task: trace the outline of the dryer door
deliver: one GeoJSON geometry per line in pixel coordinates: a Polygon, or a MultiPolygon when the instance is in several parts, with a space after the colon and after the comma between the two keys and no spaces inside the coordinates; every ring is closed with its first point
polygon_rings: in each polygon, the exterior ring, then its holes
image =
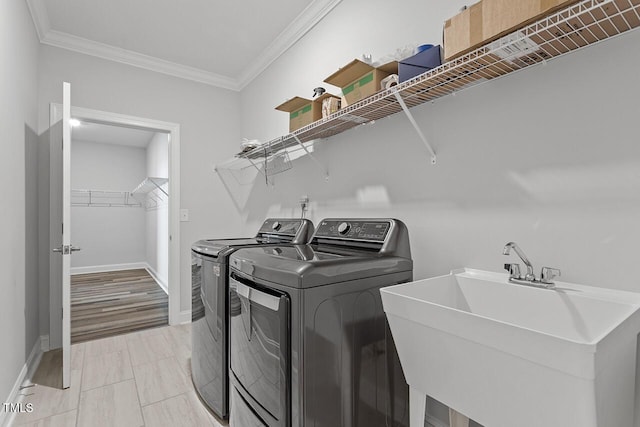
{"type": "Polygon", "coordinates": [[[290,410],[290,391],[288,387],[290,375],[289,320],[290,300],[288,296],[274,289],[258,288],[255,283],[231,273],[229,280],[231,304],[231,369],[244,394],[249,395],[247,401],[269,426],[286,426],[290,410]]]}

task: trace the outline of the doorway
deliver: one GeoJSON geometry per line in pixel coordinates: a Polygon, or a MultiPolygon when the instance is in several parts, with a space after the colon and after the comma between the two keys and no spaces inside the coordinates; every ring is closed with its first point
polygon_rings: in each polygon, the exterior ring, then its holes
{"type": "Polygon", "coordinates": [[[168,133],[72,119],[71,170],[71,235],[74,243],[79,249],[71,259],[71,344],[168,324],[168,284],[169,239],[168,216],[169,176],[168,170],[169,146],[168,133]]]}
{"type": "MultiPolygon", "coordinates": [[[[131,116],[77,107],[71,107],[71,116],[83,123],[99,125],[105,125],[163,134],[167,140],[168,148],[168,158],[167,162],[168,180],[158,185],[164,189],[166,196],[165,208],[167,213],[166,220],[167,237],[166,252],[168,259],[164,266],[166,278],[166,289],[168,293],[168,321],[170,325],[181,323],[180,302],[180,287],[179,280],[180,274],[179,233],[180,167],[180,129],[178,124],[131,116]]],[[[62,332],[59,328],[57,320],[54,316],[60,313],[61,301],[56,301],[55,296],[59,294],[55,291],[55,286],[52,282],[50,315],[52,316],[50,324],[50,348],[60,347],[62,340],[62,332]]],[[[61,107],[59,104],[52,104],[51,113],[51,122],[54,123],[59,120],[61,107]]],[[[122,192],[129,192],[123,188],[122,192]]],[[[143,203],[147,204],[146,198],[143,203]]]]}

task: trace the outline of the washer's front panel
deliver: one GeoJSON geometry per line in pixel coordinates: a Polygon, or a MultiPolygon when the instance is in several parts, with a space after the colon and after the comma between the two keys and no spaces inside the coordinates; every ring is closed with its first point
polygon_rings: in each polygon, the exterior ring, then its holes
{"type": "Polygon", "coordinates": [[[224,418],[228,417],[228,394],[227,349],[226,290],[225,281],[226,265],[218,263],[214,258],[193,256],[200,259],[196,262],[198,267],[194,269],[193,281],[201,280],[199,299],[203,315],[199,315],[192,323],[192,376],[195,387],[201,397],[207,404],[219,417],[224,418]]]}
{"type": "Polygon", "coordinates": [[[253,411],[235,387],[231,387],[231,404],[229,424],[230,427],[267,427],[253,411]]]}
{"type": "Polygon", "coordinates": [[[229,282],[231,300],[239,302],[233,304],[238,308],[232,309],[230,318],[231,371],[238,383],[259,405],[258,412],[269,426],[288,426],[290,409],[289,373],[290,369],[289,357],[289,296],[276,292],[267,292],[244,281],[237,280],[232,272],[229,282]]]}
{"type": "Polygon", "coordinates": [[[192,262],[191,264],[192,286],[192,322],[196,322],[204,316],[204,304],[202,298],[202,287],[203,277],[202,264],[203,256],[195,252],[191,252],[191,258],[192,262]]]}

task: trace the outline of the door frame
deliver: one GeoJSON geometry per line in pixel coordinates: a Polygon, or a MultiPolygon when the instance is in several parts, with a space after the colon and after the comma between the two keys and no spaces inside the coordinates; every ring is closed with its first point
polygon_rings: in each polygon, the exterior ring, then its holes
{"type": "MultiPolygon", "coordinates": [[[[180,124],[140,117],[74,106],[71,105],[71,117],[83,121],[169,133],[169,195],[168,199],[169,231],[168,299],[169,311],[169,325],[176,325],[189,322],[190,318],[181,313],[180,267],[181,263],[180,256],[180,124]]],[[[50,121],[51,125],[62,118],[62,104],[52,103],[50,111],[50,121]]]]}

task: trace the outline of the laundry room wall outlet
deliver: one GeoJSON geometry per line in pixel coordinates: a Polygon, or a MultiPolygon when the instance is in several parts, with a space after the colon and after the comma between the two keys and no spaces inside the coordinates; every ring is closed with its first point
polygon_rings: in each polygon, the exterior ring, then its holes
{"type": "Polygon", "coordinates": [[[189,220],[189,210],[187,209],[180,209],[180,221],[183,222],[188,222],[189,220]]]}

